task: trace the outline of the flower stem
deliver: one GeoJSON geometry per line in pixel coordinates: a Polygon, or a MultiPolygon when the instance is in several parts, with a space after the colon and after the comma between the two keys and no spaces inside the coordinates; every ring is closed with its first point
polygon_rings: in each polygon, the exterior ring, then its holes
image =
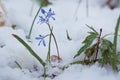
{"type": "MultiPolygon", "coordinates": [[[[50,32],[49,40],[48,51],[47,58],[47,60],[50,64],[50,57],[51,45],[51,41],[52,33],[50,32]]],[[[53,31],[53,28],[52,29],[53,31]]]]}
{"type": "MultiPolygon", "coordinates": [[[[57,51],[58,57],[59,58],[60,58],[58,46],[57,41],[53,33],[51,27],[50,29],[50,25],[51,24],[47,23],[48,26],[50,31],[55,43],[57,51]]],[[[58,58],[58,60],[59,60],[59,59],[58,58]]]]}
{"type": "Polygon", "coordinates": [[[46,79],[46,67],[44,65],[44,80],[46,79]]]}
{"type": "Polygon", "coordinates": [[[41,6],[40,6],[33,20],[29,33],[27,37],[29,40],[31,37],[31,35],[34,24],[37,17],[41,8],[41,6]]]}

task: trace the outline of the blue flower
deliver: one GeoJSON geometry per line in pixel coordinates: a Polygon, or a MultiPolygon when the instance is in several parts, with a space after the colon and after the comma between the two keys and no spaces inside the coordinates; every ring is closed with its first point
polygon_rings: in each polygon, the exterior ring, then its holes
{"type": "Polygon", "coordinates": [[[39,22],[41,22],[41,24],[47,21],[41,16],[39,16],[39,22]]]}
{"type": "Polygon", "coordinates": [[[39,47],[42,42],[43,46],[46,46],[45,39],[44,41],[45,36],[40,35],[34,39],[39,40],[39,41],[38,45],[39,47]]]}
{"type": "Polygon", "coordinates": [[[48,23],[50,18],[52,18],[54,21],[55,19],[53,16],[55,15],[54,11],[51,10],[51,7],[48,12],[43,9],[41,9],[41,13],[44,14],[44,18],[43,16],[39,16],[39,22],[42,23],[48,23]]]}

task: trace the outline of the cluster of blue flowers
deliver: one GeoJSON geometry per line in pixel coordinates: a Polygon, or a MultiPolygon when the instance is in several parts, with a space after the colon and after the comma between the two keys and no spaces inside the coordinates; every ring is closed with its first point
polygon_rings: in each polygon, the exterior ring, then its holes
{"type": "MultiPolygon", "coordinates": [[[[53,16],[55,15],[54,11],[51,10],[51,7],[48,12],[43,9],[41,9],[41,13],[45,16],[39,16],[39,22],[37,23],[42,23],[40,24],[44,23],[48,24],[49,23],[49,19],[52,18],[54,21],[55,19],[53,16]]],[[[45,39],[44,41],[45,36],[41,35],[40,35],[34,39],[39,40],[38,47],[42,42],[43,46],[46,46],[45,39]]]]}
{"type": "Polygon", "coordinates": [[[53,16],[55,15],[54,11],[51,10],[51,7],[48,12],[43,9],[41,9],[41,13],[45,16],[39,16],[39,21],[41,24],[44,23],[49,23],[49,19],[52,18],[54,21],[55,19],[53,16]]]}

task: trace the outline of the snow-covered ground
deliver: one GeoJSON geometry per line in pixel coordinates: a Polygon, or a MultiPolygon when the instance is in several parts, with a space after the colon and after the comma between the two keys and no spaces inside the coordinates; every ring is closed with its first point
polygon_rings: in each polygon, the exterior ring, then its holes
{"type": "MultiPolygon", "coordinates": [[[[36,23],[40,20],[37,18],[32,32],[31,38],[32,44],[31,42],[27,42],[26,38],[26,34],[27,36],[29,31],[32,21],[39,7],[36,3],[34,6],[34,8],[32,12],[32,16],[31,17],[30,12],[32,4],[31,0],[2,0],[7,10],[8,14],[8,18],[6,19],[7,23],[4,27],[0,27],[0,45],[6,45],[2,48],[0,48],[0,80],[42,80],[44,79],[40,77],[43,72],[42,66],[39,63],[20,42],[15,39],[11,34],[16,34],[18,35],[28,43],[37,54],[45,61],[47,55],[47,51],[48,47],[44,47],[42,44],[38,47],[38,41],[34,38],[36,37],[40,34],[45,35],[49,33],[49,32],[48,28],[46,24],[38,24],[36,23]],[[15,64],[15,60],[16,61],[20,64],[23,69],[22,70],[18,68],[19,67],[15,64]],[[9,26],[12,24],[16,25],[16,29],[13,29],[9,26]],[[36,64],[38,66],[38,70],[34,72],[34,68],[36,64]]],[[[57,41],[60,53],[60,57],[62,58],[63,62],[58,65],[62,65],[61,66],[69,64],[69,63],[74,61],[73,56],[75,55],[82,45],[82,43],[81,43],[87,35],[88,30],[89,31],[88,27],[86,27],[86,24],[94,27],[98,32],[101,27],[103,30],[102,35],[109,33],[113,33],[117,20],[117,19],[120,14],[120,8],[116,8],[113,10],[109,9],[107,6],[103,8],[99,6],[96,0],[90,0],[89,3],[89,12],[87,17],[86,14],[86,0],[83,0],[80,4],[80,6],[78,3],[79,0],[51,0],[53,4],[49,6],[44,8],[45,10],[49,10],[50,7],[55,13],[55,16],[54,16],[56,20],[54,21],[51,20],[50,25],[53,26],[53,33],[55,34],[57,41]],[[66,31],[67,29],[69,34],[72,39],[71,41],[68,40],[66,36],[66,31]],[[79,5],[79,9],[77,7],[79,5]]],[[[116,73],[114,72],[110,69],[105,68],[101,68],[98,63],[95,64],[91,66],[80,65],[73,65],[69,67],[63,71],[61,71],[59,75],[52,80],[120,80],[120,72],[116,73]]],[[[56,49],[54,42],[52,42],[51,51],[52,56],[57,54],[56,49]]],[[[45,39],[47,46],[49,37],[45,39]]],[[[120,39],[118,39],[118,45],[120,44],[120,39]]],[[[53,71],[51,70],[47,72],[49,74],[53,71]]],[[[51,80],[51,78],[46,78],[46,80],[51,80]]],[[[57,72],[57,69],[52,70],[57,72]]],[[[113,38],[109,37],[107,38],[113,40],[111,39],[113,38]]],[[[118,46],[118,50],[120,50],[120,47],[118,46]]]]}

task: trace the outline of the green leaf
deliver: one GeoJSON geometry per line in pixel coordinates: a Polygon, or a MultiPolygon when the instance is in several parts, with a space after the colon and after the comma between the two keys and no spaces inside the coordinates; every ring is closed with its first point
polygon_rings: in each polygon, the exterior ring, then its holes
{"type": "Polygon", "coordinates": [[[83,64],[85,62],[82,60],[78,61],[77,61],[70,63],[71,65],[76,64],[83,64]]]}
{"type": "Polygon", "coordinates": [[[85,45],[83,46],[82,46],[75,56],[74,57],[74,58],[78,56],[84,51],[88,48],[89,45],[85,45]]]}
{"type": "Polygon", "coordinates": [[[37,55],[27,43],[18,36],[14,34],[12,34],[20,43],[24,45],[31,54],[33,56],[40,62],[40,65],[41,63],[43,67],[47,64],[37,55]]]}
{"type": "Polygon", "coordinates": [[[88,32],[91,34],[89,35],[88,35],[82,43],[84,43],[91,44],[96,37],[97,39],[98,34],[97,34],[93,32],[88,32]]]}
{"type": "Polygon", "coordinates": [[[89,34],[82,43],[84,44],[79,50],[77,53],[74,57],[74,58],[80,55],[83,51],[87,50],[88,47],[90,47],[94,40],[97,38],[98,34],[91,26],[90,28],[95,32],[89,32],[90,36],[89,34]]]}
{"type": "Polygon", "coordinates": [[[101,62],[102,66],[107,65],[105,64],[110,64],[111,65],[113,70],[116,71],[118,70],[118,67],[117,67],[119,60],[118,56],[116,55],[114,51],[115,51],[115,47],[113,43],[111,41],[104,39],[102,39],[101,50],[102,55],[101,62]]]}
{"type": "Polygon", "coordinates": [[[94,33],[98,34],[98,33],[93,27],[86,24],[87,27],[91,29],[94,33]]]}
{"type": "Polygon", "coordinates": [[[92,61],[86,60],[79,60],[81,61],[76,61],[71,63],[71,65],[78,64],[88,65],[88,64],[92,63],[92,61]]]}
{"type": "MultiPolygon", "coordinates": [[[[77,61],[70,63],[72,65],[77,64],[81,64],[86,65],[93,64],[95,61],[95,60],[81,60],[77,61]]],[[[96,59],[96,61],[99,61],[100,61],[100,59],[96,59]]]]}
{"type": "Polygon", "coordinates": [[[108,40],[104,39],[102,39],[101,50],[102,53],[106,52],[104,51],[109,51],[109,53],[113,53],[114,51],[114,47],[112,42],[108,40]]]}
{"type": "Polygon", "coordinates": [[[116,52],[117,44],[118,32],[120,25],[120,15],[117,21],[117,23],[115,29],[114,37],[114,41],[115,51],[115,55],[117,51],[116,52]]]}
{"type": "Polygon", "coordinates": [[[21,69],[22,69],[21,65],[16,61],[15,60],[16,65],[21,69]]]}

